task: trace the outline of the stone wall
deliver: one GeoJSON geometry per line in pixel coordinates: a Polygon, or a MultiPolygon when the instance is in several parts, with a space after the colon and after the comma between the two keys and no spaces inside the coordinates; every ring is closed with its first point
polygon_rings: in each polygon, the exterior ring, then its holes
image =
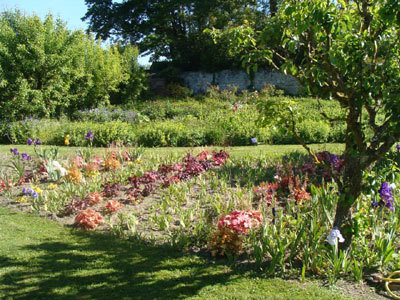
{"type": "MultiPolygon", "coordinates": [[[[207,89],[209,85],[218,85],[222,89],[229,89],[229,86],[238,86],[239,90],[248,89],[251,84],[250,76],[247,72],[239,70],[226,70],[215,73],[193,72],[186,72],[181,74],[181,77],[185,86],[193,90],[194,94],[204,93],[207,89]]],[[[287,93],[293,95],[298,95],[301,87],[298,81],[293,77],[275,71],[261,70],[254,74],[254,88],[260,90],[267,84],[274,85],[278,88],[283,90],[287,93]]]]}

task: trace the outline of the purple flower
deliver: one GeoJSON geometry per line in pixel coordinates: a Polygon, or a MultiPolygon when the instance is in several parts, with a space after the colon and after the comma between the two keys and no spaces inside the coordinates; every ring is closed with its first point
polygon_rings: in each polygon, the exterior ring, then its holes
{"type": "Polygon", "coordinates": [[[381,200],[376,204],[377,203],[372,203],[373,206],[382,206],[384,205],[391,210],[393,210],[393,208],[392,201],[393,203],[392,189],[387,182],[383,182],[385,183],[382,183],[381,187],[378,191],[380,195],[381,200]]]}
{"type": "Polygon", "coordinates": [[[32,145],[33,141],[33,139],[32,138],[28,138],[27,143],[28,145],[32,145]]]}
{"type": "Polygon", "coordinates": [[[86,135],[85,138],[88,140],[92,140],[94,137],[94,133],[93,135],[92,130],[89,130],[86,135]]]}
{"type": "Polygon", "coordinates": [[[253,137],[252,139],[251,137],[251,143],[253,144],[257,144],[257,138],[253,137]]]}
{"type": "Polygon", "coordinates": [[[331,164],[335,164],[339,163],[339,159],[338,156],[337,156],[333,154],[331,154],[330,161],[331,164]]]}
{"type": "Polygon", "coordinates": [[[18,150],[16,149],[18,148],[11,148],[10,151],[12,153],[16,156],[20,155],[19,154],[18,150]]]}
{"type": "Polygon", "coordinates": [[[23,160],[30,160],[31,159],[31,155],[30,157],[27,153],[22,153],[21,156],[23,160]]]}
{"type": "Polygon", "coordinates": [[[34,141],[34,145],[41,145],[41,143],[39,139],[36,139],[35,143],[34,141]]]}
{"type": "Polygon", "coordinates": [[[23,188],[22,191],[25,195],[28,195],[34,198],[38,198],[39,196],[39,195],[36,191],[31,188],[23,188]]]}

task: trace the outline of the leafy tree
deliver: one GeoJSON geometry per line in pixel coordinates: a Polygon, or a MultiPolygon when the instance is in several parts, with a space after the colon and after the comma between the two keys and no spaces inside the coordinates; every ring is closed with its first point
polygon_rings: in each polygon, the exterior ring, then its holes
{"type": "Polygon", "coordinates": [[[116,46],[106,48],[102,47],[100,42],[80,31],[71,31],[67,29],[65,23],[48,15],[43,22],[38,16],[27,16],[18,11],[5,11],[0,16],[0,120],[14,120],[34,115],[41,117],[52,117],[78,109],[97,106],[101,104],[107,104],[111,93],[117,92],[119,85],[129,81],[132,71],[116,46]]]}
{"type": "Polygon", "coordinates": [[[204,29],[212,26],[218,28],[241,24],[246,20],[256,29],[261,29],[266,20],[265,11],[268,1],[244,0],[235,1],[229,0],[199,0],[195,1],[181,0],[170,1],[158,0],[154,1],[134,0],[117,1],[105,0],[85,0],[89,10],[83,19],[90,21],[90,29],[103,39],[112,37],[121,39],[126,43],[138,43],[141,52],[153,54],[153,61],[163,58],[173,62],[175,66],[183,70],[212,70],[227,68],[240,65],[240,61],[234,56],[227,56],[228,43],[221,44],[216,46],[208,34],[203,33],[204,29]]]}
{"type": "MultiPolygon", "coordinates": [[[[288,0],[283,2],[276,16],[258,37],[254,31],[241,29],[236,31],[245,33],[235,40],[238,45],[255,45],[251,51],[253,61],[247,56],[246,62],[254,63],[258,59],[267,59],[278,68],[297,77],[309,92],[318,96],[338,101],[346,113],[341,117],[323,115],[332,120],[344,120],[347,126],[344,156],[345,160],[345,169],[343,177],[336,179],[341,195],[337,205],[334,226],[340,227],[347,237],[346,245],[350,245],[352,233],[352,208],[363,189],[363,172],[369,169],[387,153],[400,137],[400,17],[399,2],[395,0],[359,0],[355,1],[343,0],[288,0]],[[269,47],[277,41],[281,42],[279,48],[269,47]]],[[[298,119],[293,100],[285,102],[270,101],[263,104],[264,124],[278,123],[291,128],[296,134],[296,123],[298,119]]]]}

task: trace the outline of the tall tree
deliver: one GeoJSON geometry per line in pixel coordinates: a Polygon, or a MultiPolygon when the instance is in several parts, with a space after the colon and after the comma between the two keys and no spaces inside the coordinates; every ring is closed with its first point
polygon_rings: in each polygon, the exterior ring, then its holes
{"type": "Polygon", "coordinates": [[[85,0],[89,10],[83,19],[89,20],[90,28],[98,37],[119,39],[129,43],[137,43],[142,53],[152,53],[154,61],[162,57],[173,62],[181,68],[187,70],[224,68],[241,63],[235,56],[227,56],[227,44],[216,46],[208,35],[203,33],[204,29],[211,27],[220,28],[241,24],[246,21],[257,29],[261,29],[265,22],[266,17],[263,10],[264,1],[248,0],[197,0],[193,1],[185,0],[166,1],[162,0],[127,0],[120,2],[108,0],[85,0]]]}

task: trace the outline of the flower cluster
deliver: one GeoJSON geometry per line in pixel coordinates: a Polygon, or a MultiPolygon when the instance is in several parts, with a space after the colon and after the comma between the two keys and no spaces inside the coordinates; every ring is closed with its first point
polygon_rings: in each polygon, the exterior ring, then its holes
{"type": "Polygon", "coordinates": [[[60,163],[54,160],[53,162],[52,160],[52,165],[55,171],[59,172],[60,176],[63,177],[68,175],[68,171],[63,167],[62,167],[60,163]]]}
{"type": "Polygon", "coordinates": [[[371,205],[374,207],[382,206],[386,206],[388,209],[393,210],[393,201],[394,201],[392,193],[394,187],[386,182],[383,182],[379,190],[378,191],[381,199],[378,203],[376,200],[371,202],[371,205]]]}
{"type": "Polygon", "coordinates": [[[70,141],[70,135],[68,134],[65,136],[64,143],[67,147],[70,143],[69,139],[70,141]]]}
{"type": "Polygon", "coordinates": [[[246,234],[251,228],[256,228],[262,223],[263,219],[261,213],[256,211],[242,211],[234,210],[229,215],[225,216],[221,216],[221,217],[218,223],[218,228],[220,229],[224,228],[228,228],[238,233],[242,234],[246,234]]]}
{"type": "Polygon", "coordinates": [[[305,188],[294,188],[294,189],[290,195],[289,194],[289,198],[294,199],[296,203],[296,204],[300,204],[304,203],[305,200],[310,200],[311,198],[311,194],[307,192],[305,188]]]}
{"type": "Polygon", "coordinates": [[[105,206],[104,209],[106,212],[111,214],[116,212],[122,208],[123,206],[123,204],[117,201],[112,200],[108,200],[110,201],[107,201],[105,206]]]}
{"type": "Polygon", "coordinates": [[[86,196],[85,200],[90,204],[88,205],[94,205],[100,203],[103,199],[103,197],[102,193],[97,192],[93,192],[86,196]]]}
{"type": "Polygon", "coordinates": [[[24,194],[33,198],[38,198],[40,193],[42,192],[40,188],[32,186],[32,187],[27,188],[23,188],[22,191],[24,194]]]}
{"type": "MultiPolygon", "coordinates": [[[[24,160],[30,160],[33,158],[30,156],[26,153],[21,153],[21,159],[24,160]]],[[[11,147],[10,152],[14,154],[14,156],[19,156],[20,154],[17,149],[18,148],[12,148],[11,147]]]]}
{"type": "Polygon", "coordinates": [[[69,181],[75,184],[79,184],[81,183],[83,178],[82,179],[82,174],[80,170],[75,166],[72,166],[72,167],[68,169],[68,173],[67,177],[68,181],[69,181]]]}
{"type": "Polygon", "coordinates": [[[41,143],[39,139],[36,139],[36,140],[32,138],[28,138],[27,143],[29,145],[35,144],[33,145],[37,146],[42,144],[41,143]]]}
{"type": "Polygon", "coordinates": [[[120,168],[121,166],[121,164],[117,157],[112,153],[109,156],[108,154],[104,162],[104,168],[107,170],[115,170],[120,168]]]}
{"type": "Polygon", "coordinates": [[[128,178],[131,186],[128,190],[127,195],[131,201],[136,201],[140,197],[145,197],[149,195],[159,187],[167,187],[171,184],[187,180],[199,175],[210,169],[216,168],[226,163],[229,154],[223,150],[210,154],[208,151],[202,151],[196,156],[189,154],[184,157],[181,162],[171,165],[163,165],[159,167],[157,171],[146,171],[142,177],[133,176],[128,178]]]}
{"type": "Polygon", "coordinates": [[[83,228],[87,230],[92,229],[94,229],[99,225],[103,223],[103,219],[101,215],[97,212],[89,209],[87,210],[83,210],[79,212],[75,219],[75,224],[78,226],[83,228]]]}

